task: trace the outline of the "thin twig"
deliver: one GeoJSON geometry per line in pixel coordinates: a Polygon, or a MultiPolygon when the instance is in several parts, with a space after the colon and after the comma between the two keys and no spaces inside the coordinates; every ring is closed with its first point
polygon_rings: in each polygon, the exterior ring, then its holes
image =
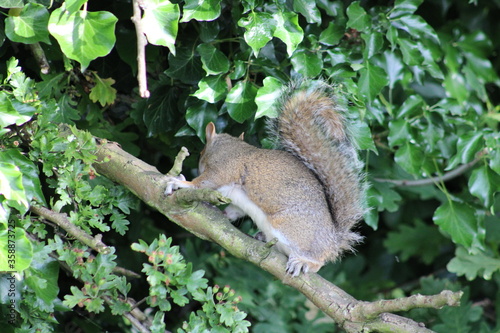
{"type": "Polygon", "coordinates": [[[143,30],[142,21],[142,12],[140,4],[138,0],[133,0],[133,15],[131,19],[135,26],[136,33],[137,39],[137,55],[138,71],[137,75],[139,88],[139,93],[142,98],[150,98],[150,93],[148,89],[147,79],[146,60],[146,50],[147,40],[143,30]]]}

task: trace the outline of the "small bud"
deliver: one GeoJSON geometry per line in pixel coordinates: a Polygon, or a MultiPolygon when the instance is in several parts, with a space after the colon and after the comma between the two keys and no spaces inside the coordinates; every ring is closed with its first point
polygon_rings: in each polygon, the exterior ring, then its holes
{"type": "Polygon", "coordinates": [[[215,285],[213,288],[213,293],[217,293],[218,292],[220,288],[219,285],[215,285]]]}
{"type": "Polygon", "coordinates": [[[219,291],[216,295],[216,299],[219,301],[223,299],[223,294],[220,292],[219,291]]]}
{"type": "Polygon", "coordinates": [[[228,285],[226,285],[223,290],[224,293],[228,293],[230,289],[230,286],[228,285]]]}

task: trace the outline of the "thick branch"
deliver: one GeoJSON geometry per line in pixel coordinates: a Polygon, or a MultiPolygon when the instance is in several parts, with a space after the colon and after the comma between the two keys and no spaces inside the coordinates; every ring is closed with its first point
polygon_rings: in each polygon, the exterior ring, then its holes
{"type": "MultiPolygon", "coordinates": [[[[236,257],[244,259],[257,265],[285,283],[299,290],[319,308],[332,318],[348,332],[371,332],[375,331],[386,332],[431,332],[420,324],[399,316],[381,312],[388,311],[404,311],[414,307],[441,307],[445,304],[456,305],[462,293],[445,292],[445,298],[453,298],[452,302],[443,302],[443,294],[432,296],[414,296],[393,301],[361,302],[316,274],[302,274],[298,277],[292,277],[285,272],[287,258],[273,247],[245,235],[231,224],[218,209],[206,203],[196,202],[189,204],[190,200],[179,200],[178,196],[185,196],[204,191],[180,190],[168,197],[163,194],[167,179],[153,167],[139,160],[120,149],[117,144],[107,143],[100,146],[97,152],[98,162],[94,165],[98,172],[126,186],[147,204],[155,208],[171,220],[199,237],[216,242],[236,257]]],[[[206,194],[196,194],[198,200],[206,194]]]]}

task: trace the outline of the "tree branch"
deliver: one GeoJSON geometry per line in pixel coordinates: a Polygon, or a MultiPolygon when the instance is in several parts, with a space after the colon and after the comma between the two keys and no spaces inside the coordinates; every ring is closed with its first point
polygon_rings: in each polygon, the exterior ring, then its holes
{"type": "Polygon", "coordinates": [[[175,223],[203,239],[216,242],[236,257],[249,261],[269,272],[284,283],[300,291],[320,309],[333,319],[348,332],[432,332],[420,324],[411,320],[396,315],[385,313],[385,311],[404,311],[418,307],[430,307],[439,308],[445,305],[457,306],[462,294],[448,291],[435,296],[424,296],[416,295],[406,298],[373,302],[358,301],[341,289],[316,274],[302,274],[297,277],[292,277],[285,272],[287,258],[273,247],[261,242],[246,235],[232,225],[219,209],[204,202],[178,200],[179,196],[188,196],[201,191],[185,189],[176,191],[173,195],[167,197],[163,194],[166,184],[166,178],[153,167],[125,152],[115,143],[106,143],[99,146],[97,153],[98,161],[94,166],[99,173],[120,183],[128,188],[147,204],[155,208],[175,223]]]}
{"type": "Polygon", "coordinates": [[[84,244],[90,247],[100,253],[107,254],[110,252],[110,248],[101,241],[103,235],[99,234],[93,237],[77,226],[70,222],[66,214],[62,213],[58,213],[44,207],[32,205],[30,208],[30,211],[54,223],[63,229],[69,234],[84,244]]]}

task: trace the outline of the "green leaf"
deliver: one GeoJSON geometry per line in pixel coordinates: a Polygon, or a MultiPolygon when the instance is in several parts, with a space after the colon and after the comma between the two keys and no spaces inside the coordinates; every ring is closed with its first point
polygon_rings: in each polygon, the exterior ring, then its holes
{"type": "Polygon", "coordinates": [[[252,49],[255,55],[257,56],[260,49],[266,45],[272,38],[274,32],[276,28],[276,22],[273,18],[271,14],[264,12],[252,12],[246,17],[241,18],[238,22],[238,26],[245,28],[244,38],[247,43],[252,49]]]}
{"type": "Polygon", "coordinates": [[[397,113],[398,118],[411,117],[422,113],[426,106],[425,102],[421,96],[419,95],[411,95],[405,100],[399,109],[397,113]]]}
{"type": "Polygon", "coordinates": [[[376,146],[373,141],[371,130],[366,122],[359,119],[348,119],[349,124],[348,128],[350,135],[352,141],[357,148],[361,150],[371,150],[377,152],[376,146]]]}
{"type": "Polygon", "coordinates": [[[198,137],[205,141],[205,128],[208,123],[216,121],[218,116],[218,111],[215,105],[209,103],[205,101],[199,101],[189,106],[186,112],[186,120],[190,127],[194,129],[198,137]]]}
{"type": "Polygon", "coordinates": [[[359,92],[367,99],[367,103],[373,101],[383,88],[388,84],[388,80],[387,75],[383,69],[377,66],[373,65],[369,62],[365,62],[365,67],[360,70],[360,75],[358,83],[359,92]]]}
{"type": "Polygon", "coordinates": [[[65,8],[68,12],[73,13],[81,9],[82,9],[83,5],[89,0],[67,0],[63,3],[65,4],[65,8]]]}
{"type": "Polygon", "coordinates": [[[394,19],[404,15],[413,14],[423,2],[423,0],[396,0],[394,6],[393,10],[391,10],[389,17],[392,19],[394,19]]]}
{"type": "Polygon", "coordinates": [[[370,16],[366,12],[361,6],[359,1],[354,1],[356,2],[351,3],[347,9],[347,15],[349,19],[347,23],[347,26],[353,29],[360,31],[368,31],[371,26],[370,21],[370,16]]]}
{"type": "Polygon", "coordinates": [[[423,47],[422,44],[405,38],[399,38],[397,41],[403,56],[404,63],[409,66],[414,66],[419,65],[423,62],[424,58],[421,51],[423,47]]]}
{"type": "Polygon", "coordinates": [[[478,151],[482,148],[483,138],[483,132],[470,132],[460,136],[457,142],[457,152],[455,156],[451,159],[448,165],[445,170],[450,170],[454,168],[458,165],[467,163],[472,161],[478,151]]]}
{"type": "Polygon", "coordinates": [[[266,77],[263,81],[263,87],[259,88],[256,95],[255,102],[257,105],[257,111],[255,117],[257,119],[261,117],[266,116],[270,118],[275,118],[278,116],[278,112],[276,104],[277,100],[280,98],[283,85],[279,80],[273,77],[266,77]]]}
{"type": "Polygon", "coordinates": [[[457,100],[460,104],[464,104],[468,99],[470,94],[469,89],[466,85],[464,77],[458,73],[449,73],[445,78],[443,83],[446,90],[449,95],[457,100]]]}
{"type": "Polygon", "coordinates": [[[207,73],[209,75],[214,75],[221,74],[225,73],[229,71],[230,64],[228,59],[225,54],[216,48],[211,44],[201,44],[197,46],[197,50],[201,57],[203,68],[207,73]]]}
{"type": "Polygon", "coordinates": [[[394,212],[398,210],[402,199],[401,195],[393,189],[393,185],[389,183],[383,182],[374,182],[368,190],[367,198],[368,198],[370,207],[374,207],[378,209],[378,211],[382,211],[386,210],[390,212],[394,212]]]}
{"type": "Polygon", "coordinates": [[[256,109],[255,98],[257,91],[256,85],[246,81],[239,81],[231,90],[228,94],[224,103],[224,107],[226,107],[231,118],[240,123],[251,117],[254,113],[256,109]]]}
{"type": "Polygon", "coordinates": [[[50,257],[48,257],[49,259],[42,262],[39,262],[37,257],[33,262],[26,275],[26,283],[35,293],[38,299],[40,299],[53,310],[54,304],[56,300],[59,290],[58,284],[59,264],[58,262],[50,257]],[[44,284],[39,282],[44,281],[44,284]]]}
{"type": "Polygon", "coordinates": [[[219,101],[224,98],[228,91],[228,86],[225,78],[221,75],[218,76],[208,76],[199,81],[198,86],[198,90],[192,95],[199,99],[204,100],[210,103],[214,103],[219,101]]]}
{"type": "Polygon", "coordinates": [[[51,13],[48,26],[50,32],[56,39],[60,45],[62,52],[69,58],[78,61],[82,67],[82,72],[86,69],[91,61],[99,57],[109,54],[115,43],[115,27],[117,19],[112,13],[104,11],[96,12],[92,12],[80,11],[70,14],[61,8],[58,8],[51,13]]]}
{"type": "Polygon", "coordinates": [[[6,127],[13,124],[20,125],[30,120],[33,114],[29,115],[20,114],[15,108],[12,103],[7,93],[3,91],[0,91],[0,128],[6,127]]]}
{"type": "Polygon", "coordinates": [[[165,46],[169,48],[170,52],[174,55],[176,54],[175,41],[178,30],[178,23],[180,15],[179,4],[173,4],[167,0],[150,0],[148,2],[141,20],[143,26],[144,32],[147,37],[149,43],[156,45],[165,46]]]}
{"type": "Polygon", "coordinates": [[[470,282],[479,276],[489,281],[495,272],[500,270],[500,260],[487,255],[480,252],[472,254],[468,253],[466,249],[462,247],[458,247],[455,252],[455,257],[448,263],[447,268],[450,272],[455,273],[459,276],[465,276],[470,282]]]}
{"type": "Polygon", "coordinates": [[[319,39],[319,43],[329,46],[333,46],[338,44],[343,36],[344,36],[345,30],[345,26],[338,24],[339,23],[330,22],[327,28],[321,32],[319,39]]]}
{"type": "Polygon", "coordinates": [[[202,63],[199,55],[191,45],[183,47],[178,47],[175,56],[171,52],[168,57],[169,68],[164,72],[171,78],[180,80],[181,82],[189,84],[196,84],[205,76],[205,72],[202,67],[202,63]]]}
{"type": "Polygon", "coordinates": [[[297,12],[301,14],[305,17],[308,23],[316,23],[320,24],[321,22],[321,14],[319,10],[316,5],[316,1],[310,0],[297,0],[293,1],[293,6],[294,12],[297,12]]]}
{"type": "Polygon", "coordinates": [[[401,255],[401,261],[407,261],[409,258],[414,257],[421,259],[427,265],[431,264],[442,251],[442,247],[446,244],[443,238],[435,226],[426,225],[420,221],[417,220],[414,226],[401,225],[397,232],[389,232],[387,238],[384,242],[384,246],[392,253],[401,255]]]}
{"type": "Polygon", "coordinates": [[[22,214],[26,213],[29,207],[28,201],[22,180],[23,179],[22,174],[18,167],[13,164],[4,162],[0,162],[0,193],[5,197],[6,201],[5,203],[9,206],[18,209],[22,214]]]}
{"type": "Polygon", "coordinates": [[[399,149],[395,152],[395,162],[399,165],[407,172],[414,175],[419,175],[422,164],[424,160],[424,154],[420,148],[410,142],[406,142],[405,144],[401,145],[399,149]]]}
{"type": "Polygon", "coordinates": [[[295,52],[291,58],[291,62],[295,71],[307,78],[312,78],[318,76],[321,72],[323,68],[323,63],[321,58],[319,54],[311,52],[307,50],[301,50],[295,52]]]}
{"type": "Polygon", "coordinates": [[[93,72],[95,80],[95,86],[90,90],[89,98],[94,102],[99,102],[104,108],[104,106],[113,104],[116,98],[116,93],[117,93],[116,89],[111,86],[116,82],[112,78],[108,78],[104,79],[100,78],[96,72],[93,72]]]}
{"type": "Polygon", "coordinates": [[[394,120],[389,123],[389,129],[388,142],[391,148],[396,146],[407,144],[412,138],[410,131],[410,125],[407,120],[403,118],[399,118],[394,120]]]}
{"type": "Polygon", "coordinates": [[[41,188],[39,176],[38,167],[33,164],[33,162],[23,155],[16,149],[8,149],[0,152],[0,160],[10,164],[17,166],[22,174],[22,181],[27,200],[29,203],[32,199],[42,203],[42,204],[46,205],[45,199],[41,188]]]}
{"type": "Polygon", "coordinates": [[[444,232],[450,235],[454,243],[462,245],[470,249],[481,237],[478,230],[477,223],[478,219],[475,214],[475,210],[468,205],[469,204],[449,200],[444,203],[435,211],[433,220],[440,228],[444,232]]]}
{"type": "Polygon", "coordinates": [[[366,34],[362,34],[361,38],[365,41],[366,45],[364,51],[364,59],[368,59],[379,53],[383,46],[384,41],[383,36],[381,33],[374,31],[376,32],[371,32],[366,34]]]}
{"type": "Polygon", "coordinates": [[[50,44],[49,35],[47,27],[49,20],[49,12],[43,5],[29,2],[22,10],[19,16],[8,16],[5,20],[5,31],[6,35],[11,41],[19,43],[31,44],[37,42],[42,42],[50,44]]]}
{"type": "Polygon", "coordinates": [[[273,36],[279,38],[286,44],[287,48],[287,52],[290,57],[296,49],[298,45],[303,39],[304,34],[302,29],[299,24],[298,19],[298,14],[291,12],[285,12],[279,11],[273,14],[273,19],[277,22],[275,30],[273,36]]]}
{"type": "Polygon", "coordinates": [[[200,21],[212,21],[216,19],[220,16],[221,12],[221,0],[186,0],[183,9],[183,16],[180,22],[187,22],[193,19],[200,21]]]}
{"type": "Polygon", "coordinates": [[[491,170],[486,164],[475,169],[470,176],[468,185],[469,187],[469,191],[475,196],[480,199],[482,204],[489,209],[493,205],[494,201],[494,196],[496,192],[500,191],[500,176],[491,170]]]}
{"type": "Polygon", "coordinates": [[[419,40],[425,38],[429,39],[438,44],[440,43],[437,35],[433,28],[420,16],[416,15],[404,15],[400,17],[391,21],[392,25],[399,29],[408,32],[414,39],[419,40]]]}
{"type": "Polygon", "coordinates": [[[24,230],[18,227],[14,228],[10,228],[7,230],[0,230],[0,270],[5,272],[14,271],[21,272],[28,268],[33,258],[33,253],[31,241],[28,239],[24,230]]]}

